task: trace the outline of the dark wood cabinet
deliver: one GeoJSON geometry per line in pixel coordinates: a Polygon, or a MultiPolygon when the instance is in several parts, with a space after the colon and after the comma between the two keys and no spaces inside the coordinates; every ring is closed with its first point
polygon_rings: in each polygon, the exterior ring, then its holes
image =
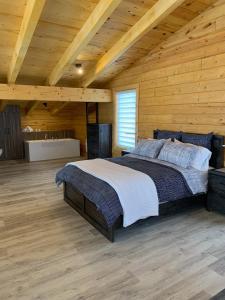
{"type": "Polygon", "coordinates": [[[209,182],[207,198],[207,204],[208,210],[214,210],[224,214],[225,212],[225,168],[221,168],[223,169],[218,169],[209,171],[209,182]]]}
{"type": "Polygon", "coordinates": [[[24,155],[23,150],[23,141],[21,129],[21,125],[20,112],[19,106],[14,105],[10,105],[6,107],[5,111],[1,112],[0,113],[0,148],[3,149],[3,153],[1,157],[0,156],[0,160],[5,160],[22,159],[24,155]]]}
{"type": "Polygon", "coordinates": [[[87,124],[87,137],[88,155],[88,159],[100,158],[104,158],[111,157],[112,155],[112,125],[110,124],[87,124]]]}

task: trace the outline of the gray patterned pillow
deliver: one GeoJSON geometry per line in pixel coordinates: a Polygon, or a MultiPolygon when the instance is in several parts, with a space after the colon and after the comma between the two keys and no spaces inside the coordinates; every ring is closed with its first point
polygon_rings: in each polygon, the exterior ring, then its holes
{"type": "Polygon", "coordinates": [[[158,155],[166,140],[145,139],[144,139],[142,140],[140,140],[137,145],[131,152],[132,153],[137,155],[144,156],[152,158],[156,158],[158,155]]]}
{"type": "Polygon", "coordinates": [[[158,159],[166,161],[177,165],[185,168],[190,167],[197,153],[197,149],[194,147],[187,147],[184,145],[179,143],[179,144],[172,142],[166,142],[162,148],[159,154],[158,159]]]}

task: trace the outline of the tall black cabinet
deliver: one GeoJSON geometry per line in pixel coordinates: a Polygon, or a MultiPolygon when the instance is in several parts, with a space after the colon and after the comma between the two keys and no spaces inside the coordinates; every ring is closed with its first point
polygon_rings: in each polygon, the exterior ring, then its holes
{"type": "Polygon", "coordinates": [[[3,149],[3,153],[1,157],[0,156],[0,160],[5,160],[22,159],[23,157],[23,142],[21,128],[21,124],[20,111],[19,106],[13,105],[8,105],[4,111],[5,112],[0,112],[0,149],[3,149]]]}
{"type": "Polygon", "coordinates": [[[88,159],[100,158],[104,158],[111,157],[112,155],[112,126],[113,125],[109,124],[89,123],[91,124],[87,124],[87,137],[88,155],[88,159]]]}

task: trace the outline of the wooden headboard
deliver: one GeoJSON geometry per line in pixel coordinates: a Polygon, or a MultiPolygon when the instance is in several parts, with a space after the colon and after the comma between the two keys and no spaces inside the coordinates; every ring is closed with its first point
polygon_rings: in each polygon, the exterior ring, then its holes
{"type": "MultiPolygon", "coordinates": [[[[224,146],[223,148],[224,142],[224,136],[220,135],[213,135],[212,142],[212,147],[211,152],[212,150],[212,156],[210,160],[210,166],[216,168],[216,169],[223,168],[224,166],[224,146]]],[[[154,138],[157,138],[157,130],[154,130],[153,134],[154,138]]],[[[195,133],[188,133],[191,134],[195,134],[195,133]]]]}

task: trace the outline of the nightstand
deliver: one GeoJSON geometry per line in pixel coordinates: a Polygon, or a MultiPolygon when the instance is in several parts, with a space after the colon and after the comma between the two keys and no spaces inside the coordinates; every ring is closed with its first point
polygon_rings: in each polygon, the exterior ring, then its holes
{"type": "Polygon", "coordinates": [[[122,150],[121,152],[121,156],[123,156],[127,154],[129,154],[131,153],[127,150],[122,150]]]}
{"type": "Polygon", "coordinates": [[[225,213],[225,168],[221,168],[223,169],[217,169],[211,170],[209,171],[208,184],[207,205],[208,210],[213,210],[217,211],[221,213],[225,213]]]}

